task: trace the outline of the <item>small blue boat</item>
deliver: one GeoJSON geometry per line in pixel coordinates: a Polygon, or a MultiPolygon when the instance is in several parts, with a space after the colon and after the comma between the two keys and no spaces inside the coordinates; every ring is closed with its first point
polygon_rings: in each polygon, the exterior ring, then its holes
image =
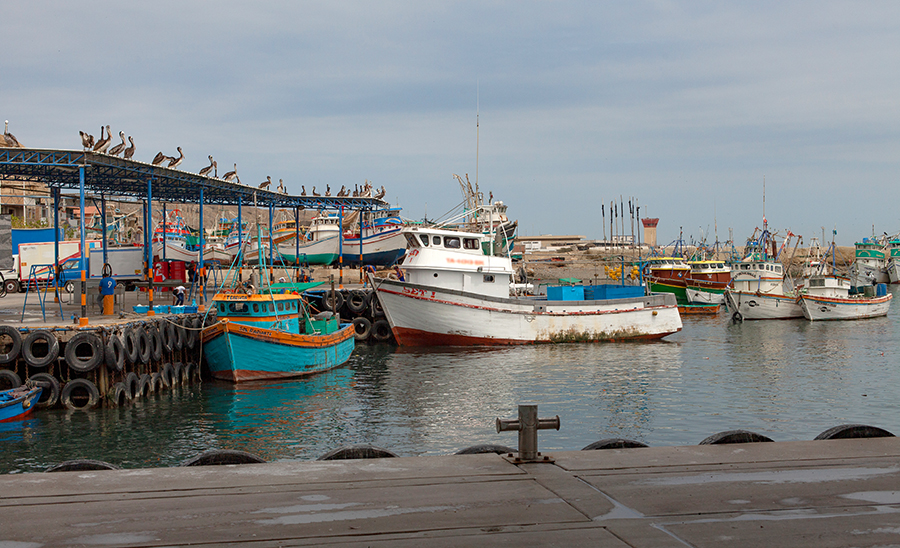
{"type": "MultiPolygon", "coordinates": [[[[274,292],[284,289],[275,284],[269,294],[220,293],[213,298],[212,305],[216,307],[218,322],[202,330],[203,352],[211,372],[215,378],[236,382],[281,379],[303,376],[331,369],[346,362],[355,347],[354,329],[352,324],[339,324],[339,317],[330,313],[323,313],[311,318],[307,303],[300,294],[274,292]]],[[[288,286],[300,285],[315,286],[321,283],[307,284],[284,284],[288,286]]]]}
{"type": "Polygon", "coordinates": [[[42,388],[38,386],[31,386],[27,384],[16,388],[0,391],[0,422],[10,421],[23,419],[27,414],[34,410],[42,392],[42,388]]]}

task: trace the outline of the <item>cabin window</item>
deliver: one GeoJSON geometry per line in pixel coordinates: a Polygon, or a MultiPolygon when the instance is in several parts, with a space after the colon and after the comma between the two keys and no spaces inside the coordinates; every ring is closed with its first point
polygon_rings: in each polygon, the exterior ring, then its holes
{"type": "Polygon", "coordinates": [[[441,240],[440,236],[433,236],[432,241],[434,245],[439,246],[441,245],[441,240]]]}
{"type": "Polygon", "coordinates": [[[219,312],[223,313],[223,314],[227,312],[227,305],[224,303],[219,303],[219,312]]]}
{"type": "Polygon", "coordinates": [[[485,274],[483,277],[483,281],[486,283],[494,283],[495,281],[495,275],[485,274]]]}
{"type": "Polygon", "coordinates": [[[745,270],[749,270],[750,269],[750,265],[741,265],[741,269],[745,270]]]}
{"type": "Polygon", "coordinates": [[[781,273],[782,271],[782,267],[776,265],[775,268],[775,272],[777,273],[781,273]]]}
{"type": "Polygon", "coordinates": [[[267,303],[262,303],[260,306],[262,312],[267,313],[269,312],[269,307],[267,303]]]}
{"type": "Polygon", "coordinates": [[[229,311],[234,314],[247,314],[249,311],[249,307],[247,303],[229,303],[229,311]]]}
{"type": "Polygon", "coordinates": [[[813,278],[808,281],[810,282],[809,283],[810,287],[824,287],[825,285],[825,280],[823,279],[817,279],[813,278]]]}
{"type": "Polygon", "coordinates": [[[423,246],[427,246],[429,245],[428,236],[426,235],[419,235],[419,237],[421,240],[423,246]]]}
{"type": "Polygon", "coordinates": [[[280,302],[276,304],[279,311],[284,311],[284,303],[280,302]]]}
{"type": "Polygon", "coordinates": [[[463,245],[465,249],[474,250],[478,249],[478,243],[476,239],[472,238],[464,238],[463,241],[463,245]]]}
{"type": "Polygon", "coordinates": [[[459,249],[461,245],[459,237],[444,237],[444,247],[451,249],[459,249]]]}

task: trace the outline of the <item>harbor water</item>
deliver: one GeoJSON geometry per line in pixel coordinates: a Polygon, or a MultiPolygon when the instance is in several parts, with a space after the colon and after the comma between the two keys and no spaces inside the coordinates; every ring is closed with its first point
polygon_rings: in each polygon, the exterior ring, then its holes
{"type": "Polygon", "coordinates": [[[734,429],[750,430],[778,441],[809,440],[828,428],[847,423],[870,424],[900,435],[900,361],[900,304],[894,303],[889,317],[847,322],[763,321],[732,324],[729,315],[684,317],[684,330],[662,341],[646,343],[578,344],[493,348],[402,348],[360,345],[345,366],[304,380],[234,385],[211,381],[158,394],[125,407],[79,412],[40,409],[24,422],[0,423],[0,473],[38,472],[63,461],[78,458],[98,459],[127,468],[173,466],[208,449],[236,449],[250,452],[268,460],[315,459],[340,445],[374,444],[404,456],[451,454],[473,444],[492,443],[516,447],[516,433],[495,433],[494,418],[516,418],[518,403],[538,403],[540,417],[561,416],[561,430],[540,432],[540,451],[576,450],[603,438],[628,438],[652,445],[694,445],[713,433],[734,429]]]}

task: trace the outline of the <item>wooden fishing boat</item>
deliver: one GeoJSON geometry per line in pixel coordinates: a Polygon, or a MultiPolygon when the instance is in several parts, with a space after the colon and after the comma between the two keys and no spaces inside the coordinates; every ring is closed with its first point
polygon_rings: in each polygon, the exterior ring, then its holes
{"type": "Polygon", "coordinates": [[[269,294],[220,293],[213,298],[212,305],[216,308],[218,321],[202,331],[203,351],[212,374],[216,378],[236,382],[267,379],[279,379],[303,376],[331,369],[346,362],[355,347],[353,324],[339,324],[340,317],[327,311],[311,317],[307,303],[300,293],[322,282],[303,284],[274,284],[269,294]],[[285,290],[291,293],[276,293],[285,290]]]}
{"type": "Polygon", "coordinates": [[[28,384],[8,390],[0,391],[0,422],[19,420],[23,418],[29,413],[33,411],[40,397],[42,390],[41,386],[32,386],[28,384]]]}
{"type": "Polygon", "coordinates": [[[879,284],[875,286],[867,286],[862,294],[850,295],[850,282],[849,278],[834,275],[817,275],[809,278],[805,288],[800,295],[800,304],[804,317],[812,321],[825,320],[852,320],[886,316],[890,307],[892,296],[887,290],[886,284],[879,284]]]}
{"type": "Polygon", "coordinates": [[[686,293],[688,300],[691,304],[708,305],[717,305],[725,303],[724,295],[725,289],[731,284],[731,270],[723,260],[700,260],[698,261],[688,261],[690,271],[686,280],[686,293]]]}
{"type": "Polygon", "coordinates": [[[654,293],[670,293],[675,294],[678,305],[685,305],[690,303],[687,294],[687,282],[692,268],[680,257],[652,257],[645,260],[644,273],[645,277],[649,283],[650,291],[654,293]]]}

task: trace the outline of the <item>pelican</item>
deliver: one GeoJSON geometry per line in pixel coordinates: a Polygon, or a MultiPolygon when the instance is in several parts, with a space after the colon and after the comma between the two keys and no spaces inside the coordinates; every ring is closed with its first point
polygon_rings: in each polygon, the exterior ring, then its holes
{"type": "Polygon", "coordinates": [[[82,141],[84,149],[92,149],[94,144],[94,138],[93,136],[82,131],[79,131],[82,141]]]}
{"type": "Polygon", "coordinates": [[[325,196],[331,196],[330,185],[326,185],[326,189],[325,196]]]}
{"type": "Polygon", "coordinates": [[[153,165],[159,165],[169,157],[165,155],[160,151],[154,158],[151,163],[153,165]]]}
{"type": "Polygon", "coordinates": [[[108,154],[112,156],[116,156],[123,152],[126,147],[125,135],[123,131],[119,131],[119,135],[122,141],[121,144],[115,146],[109,150],[108,154]]]}
{"type": "Polygon", "coordinates": [[[301,191],[302,189],[301,196],[306,196],[307,194],[306,195],[305,185],[301,185],[301,191]]]}
{"type": "Polygon", "coordinates": [[[344,197],[346,192],[346,188],[343,184],[340,190],[337,195],[337,196],[342,197],[344,197]]]}
{"type": "Polygon", "coordinates": [[[317,197],[321,195],[316,192],[316,188],[314,185],[312,188],[312,195],[317,197]]]}
{"type": "Polygon", "coordinates": [[[234,170],[226,173],[223,175],[222,179],[230,182],[237,177],[236,168],[236,162],[234,165],[234,170]]]}
{"type": "Polygon", "coordinates": [[[129,136],[128,139],[130,146],[125,149],[123,155],[125,159],[131,159],[135,151],[135,147],[134,142],[131,136],[129,136]]]}
{"type": "Polygon", "coordinates": [[[386,193],[384,186],[382,185],[380,191],[373,197],[379,200],[383,198],[386,193]]]}
{"type": "Polygon", "coordinates": [[[174,168],[181,164],[184,158],[184,156],[180,146],[176,148],[180,155],[178,158],[169,157],[169,162],[167,167],[174,168]]]}
{"type": "Polygon", "coordinates": [[[263,182],[258,185],[258,188],[268,190],[268,189],[271,184],[271,177],[267,175],[267,180],[263,182]]]}
{"type": "Polygon", "coordinates": [[[106,133],[106,137],[104,139],[102,135],[104,127],[101,127],[101,139],[95,143],[94,148],[94,152],[105,153],[108,148],[111,141],[110,125],[105,126],[106,133]]]}
{"type": "Polygon", "coordinates": [[[209,155],[208,158],[210,162],[210,165],[204,168],[203,168],[199,171],[199,175],[203,176],[207,176],[209,172],[213,170],[216,165],[216,163],[211,155],[209,155]]]}
{"type": "Polygon", "coordinates": [[[283,184],[283,179],[279,179],[279,184],[277,189],[280,193],[285,194],[286,194],[286,189],[283,184]]]}

